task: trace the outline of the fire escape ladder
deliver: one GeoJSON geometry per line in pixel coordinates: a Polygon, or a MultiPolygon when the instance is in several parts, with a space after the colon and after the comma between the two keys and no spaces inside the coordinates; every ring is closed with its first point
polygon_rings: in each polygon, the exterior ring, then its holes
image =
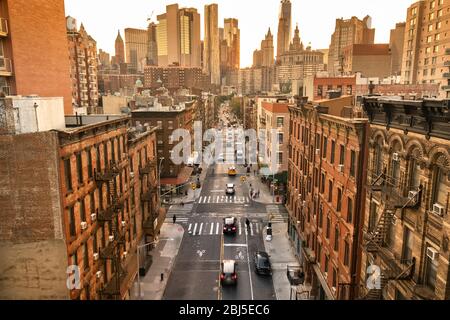
{"type": "Polygon", "coordinates": [[[386,208],[381,216],[375,229],[370,235],[369,233],[369,238],[367,242],[367,250],[370,252],[377,252],[384,244],[388,230],[393,221],[395,215],[395,211],[389,208],[386,208]]]}

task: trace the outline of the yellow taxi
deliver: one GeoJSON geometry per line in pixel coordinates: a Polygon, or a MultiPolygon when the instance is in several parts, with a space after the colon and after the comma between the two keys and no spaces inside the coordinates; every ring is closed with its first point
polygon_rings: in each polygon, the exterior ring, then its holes
{"type": "Polygon", "coordinates": [[[237,172],[235,167],[230,167],[228,170],[228,176],[232,176],[233,177],[237,175],[237,172]]]}

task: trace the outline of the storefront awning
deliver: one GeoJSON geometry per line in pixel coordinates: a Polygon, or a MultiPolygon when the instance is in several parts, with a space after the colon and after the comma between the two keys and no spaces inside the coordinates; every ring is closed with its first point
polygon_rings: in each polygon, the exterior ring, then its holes
{"type": "Polygon", "coordinates": [[[183,167],[180,171],[177,177],[173,178],[162,178],[161,181],[161,185],[169,185],[176,186],[184,184],[188,182],[191,176],[194,169],[193,167],[183,167]]]}

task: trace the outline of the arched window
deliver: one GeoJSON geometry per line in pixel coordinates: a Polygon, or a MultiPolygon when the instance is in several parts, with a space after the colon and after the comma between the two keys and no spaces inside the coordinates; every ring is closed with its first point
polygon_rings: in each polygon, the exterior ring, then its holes
{"type": "Polygon", "coordinates": [[[413,158],[411,158],[410,163],[410,168],[409,180],[410,190],[417,191],[420,185],[420,178],[421,170],[420,165],[417,159],[413,158]]]}
{"type": "Polygon", "coordinates": [[[433,204],[438,204],[444,207],[446,206],[448,197],[449,189],[448,181],[446,172],[445,172],[444,168],[443,168],[439,166],[435,166],[433,177],[433,204]]]}
{"type": "Polygon", "coordinates": [[[375,176],[377,176],[381,175],[383,168],[383,152],[382,148],[383,146],[383,142],[382,138],[378,138],[374,149],[374,162],[373,167],[374,165],[374,170],[375,176]]]}
{"type": "Polygon", "coordinates": [[[339,250],[339,226],[338,223],[335,227],[334,240],[334,251],[338,252],[339,250]]]}

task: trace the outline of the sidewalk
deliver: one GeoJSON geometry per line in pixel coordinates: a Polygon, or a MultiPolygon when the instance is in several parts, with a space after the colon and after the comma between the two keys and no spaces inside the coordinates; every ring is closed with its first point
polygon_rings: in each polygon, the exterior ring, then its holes
{"type": "MultiPolygon", "coordinates": [[[[163,296],[165,288],[181,244],[184,233],[183,227],[177,224],[164,224],[161,229],[160,240],[156,247],[151,253],[153,258],[153,262],[145,277],[140,277],[141,289],[141,296],[142,300],[161,300],[163,296]],[[161,274],[164,273],[164,280],[161,282],[161,274]]],[[[133,288],[133,296],[136,301],[138,295],[138,291],[137,278],[133,288]]]]}
{"type": "Polygon", "coordinates": [[[274,202],[274,198],[272,193],[270,189],[265,183],[261,182],[261,176],[257,174],[255,177],[254,173],[252,169],[250,176],[247,179],[248,183],[251,184],[254,191],[260,191],[260,196],[257,198],[252,201],[268,205],[269,204],[282,204],[280,203],[274,202]]]}
{"type": "MultiPolygon", "coordinates": [[[[277,300],[290,300],[291,294],[291,290],[295,290],[299,292],[309,291],[311,289],[305,286],[291,287],[290,283],[287,277],[287,266],[298,266],[299,263],[295,255],[294,250],[288,238],[287,231],[287,224],[273,224],[272,226],[273,234],[272,241],[268,242],[265,237],[266,232],[264,230],[264,244],[267,252],[270,256],[273,272],[272,277],[277,300]]],[[[307,294],[303,294],[299,299],[307,300],[307,294]]],[[[295,299],[295,293],[292,298],[295,299]]]]}
{"type": "MultiPolygon", "coordinates": [[[[172,198],[171,204],[174,205],[180,204],[182,202],[185,204],[194,203],[200,196],[202,188],[194,190],[189,186],[185,186],[188,188],[188,195],[174,196],[172,198]]],[[[203,168],[201,175],[200,173],[200,182],[202,187],[206,178],[209,168],[205,168],[204,166],[200,166],[203,168]]],[[[197,176],[191,176],[190,178],[190,182],[192,183],[196,182],[197,176]]]]}

